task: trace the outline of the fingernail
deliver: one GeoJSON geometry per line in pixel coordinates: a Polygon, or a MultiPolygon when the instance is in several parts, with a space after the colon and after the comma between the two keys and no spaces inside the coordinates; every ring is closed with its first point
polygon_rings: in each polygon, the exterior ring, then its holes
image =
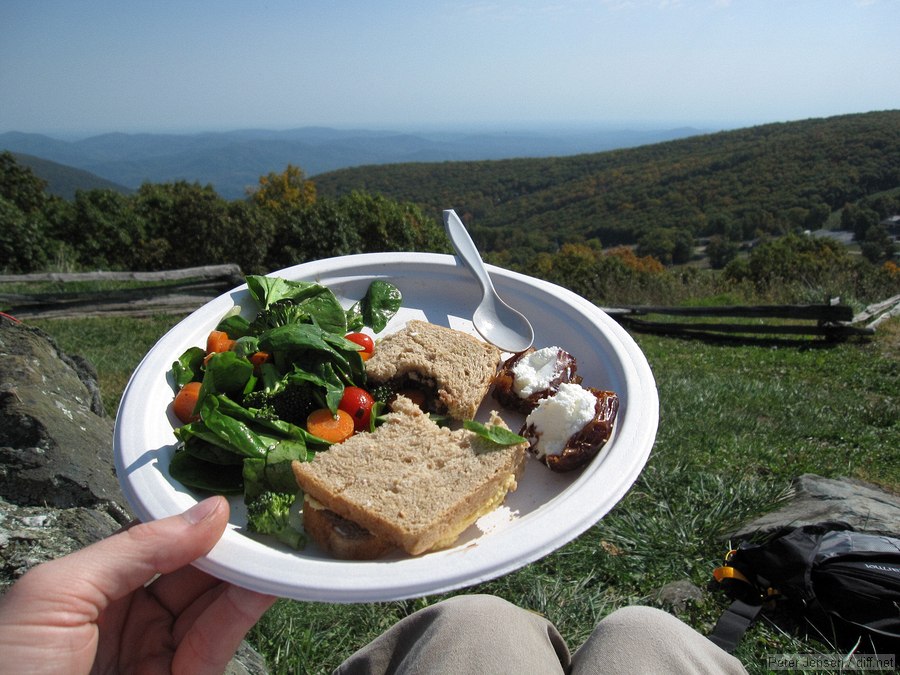
{"type": "Polygon", "coordinates": [[[213,514],[219,507],[221,500],[217,495],[206,499],[196,504],[182,514],[182,517],[191,524],[196,524],[213,514]]]}

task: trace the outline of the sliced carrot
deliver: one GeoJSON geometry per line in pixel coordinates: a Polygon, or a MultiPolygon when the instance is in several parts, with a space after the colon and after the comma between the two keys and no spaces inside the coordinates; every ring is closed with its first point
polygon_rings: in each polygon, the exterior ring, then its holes
{"type": "Polygon", "coordinates": [[[372,351],[367,351],[363,350],[358,352],[363,361],[366,361],[372,357],[373,353],[372,351]]]}
{"type": "Polygon", "coordinates": [[[270,359],[270,356],[267,352],[259,351],[252,354],[248,357],[251,363],[257,368],[264,363],[270,359]]]}
{"type": "Polygon", "coordinates": [[[348,438],[354,433],[354,422],[352,416],[344,410],[338,409],[337,414],[332,414],[328,408],[321,408],[310,413],[307,419],[307,431],[312,434],[330,443],[339,443],[348,438]]]}
{"type": "Polygon", "coordinates": [[[175,396],[173,403],[173,412],[180,421],[184,423],[195,421],[200,418],[195,413],[196,406],[198,401],[200,389],[202,383],[198,381],[193,381],[184,385],[175,396]]]}
{"type": "Polygon", "coordinates": [[[207,339],[207,345],[206,349],[207,353],[216,353],[228,351],[232,348],[235,343],[224,331],[212,330],[207,339]]]}

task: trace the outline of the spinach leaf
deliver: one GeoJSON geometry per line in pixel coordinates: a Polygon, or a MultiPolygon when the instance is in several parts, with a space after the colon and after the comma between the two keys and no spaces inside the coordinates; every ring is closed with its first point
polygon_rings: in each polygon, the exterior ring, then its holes
{"type": "Polygon", "coordinates": [[[361,303],[361,311],[364,322],[377,333],[381,332],[386,326],[390,319],[396,314],[402,303],[402,295],[398,288],[389,282],[382,280],[375,280],[370,285],[361,303]]]}
{"type": "Polygon", "coordinates": [[[245,408],[225,397],[218,397],[218,411],[223,414],[245,423],[253,429],[264,441],[268,439],[268,445],[273,445],[284,440],[291,440],[299,443],[304,451],[296,451],[295,459],[306,459],[306,442],[320,442],[318,438],[312,435],[305,429],[284,420],[267,418],[255,415],[252,410],[245,408]]]}
{"type": "Polygon", "coordinates": [[[224,393],[243,391],[248,381],[253,375],[253,366],[249,360],[231,351],[213,354],[207,363],[199,399],[200,405],[209,396],[224,393]]]}
{"type": "Polygon", "coordinates": [[[350,308],[346,310],[347,331],[360,331],[365,325],[365,324],[360,307],[360,302],[355,302],[350,308]]]}
{"type": "Polygon", "coordinates": [[[261,309],[265,310],[272,304],[281,300],[290,300],[301,305],[312,321],[327,331],[343,334],[347,332],[347,321],[345,311],[332,291],[326,287],[313,282],[287,280],[279,278],[252,275],[246,277],[248,289],[261,309]]]}
{"type": "Polygon", "coordinates": [[[286,353],[292,356],[296,356],[298,352],[307,351],[320,351],[337,355],[336,351],[325,339],[326,332],[320,327],[314,324],[289,324],[267,330],[259,335],[259,346],[262,350],[275,355],[286,353]]]}
{"type": "Polygon", "coordinates": [[[318,373],[325,384],[325,397],[326,405],[333,414],[336,414],[344,392],[344,385],[331,363],[326,362],[319,364],[318,373]]]}
{"type": "Polygon", "coordinates": [[[236,465],[230,466],[215,464],[204,461],[193,456],[184,450],[179,450],[174,455],[169,465],[169,472],[172,477],[189,488],[220,494],[236,494],[243,491],[242,467],[236,465]]]}
{"type": "Polygon", "coordinates": [[[486,425],[473,420],[466,420],[463,424],[464,428],[475,433],[484,439],[498,446],[508,446],[526,442],[525,438],[498,424],[490,425],[486,425]]]}
{"type": "Polygon", "coordinates": [[[203,439],[203,431],[192,435],[185,439],[184,449],[195,458],[214,464],[228,466],[239,465],[244,461],[242,456],[209,441],[203,439]]]}
{"type": "Polygon", "coordinates": [[[389,282],[382,280],[375,280],[370,284],[365,296],[346,311],[347,324],[348,330],[357,331],[365,326],[369,326],[377,333],[381,332],[400,307],[402,303],[402,295],[398,288],[389,282]]]}
{"type": "Polygon", "coordinates": [[[267,491],[294,493],[299,490],[291,465],[294,460],[306,461],[307,457],[304,449],[300,452],[298,447],[289,442],[282,442],[273,447],[263,458],[246,459],[243,464],[244,500],[247,504],[260,494],[267,491]]]}
{"type": "Polygon", "coordinates": [[[240,357],[246,358],[259,351],[258,338],[255,336],[246,335],[236,339],[232,351],[240,357]]]}
{"type": "Polygon", "coordinates": [[[223,442],[223,447],[227,447],[237,453],[249,457],[264,456],[268,448],[263,439],[244,422],[224,414],[219,411],[220,396],[211,396],[201,403],[200,408],[201,420],[208,430],[223,442]]]}
{"type": "Polygon", "coordinates": [[[228,314],[220,320],[215,330],[225,331],[231,339],[237,339],[245,336],[251,334],[250,326],[250,322],[239,314],[228,314]]]}
{"type": "Polygon", "coordinates": [[[291,290],[291,285],[310,284],[314,282],[290,282],[281,278],[256,275],[247,275],[246,279],[248,290],[260,308],[265,309],[272,303],[290,296],[291,290]]]}
{"type": "Polygon", "coordinates": [[[175,382],[179,388],[192,381],[202,379],[202,363],[205,356],[205,350],[200,347],[191,347],[182,354],[172,365],[172,371],[175,382]]]}

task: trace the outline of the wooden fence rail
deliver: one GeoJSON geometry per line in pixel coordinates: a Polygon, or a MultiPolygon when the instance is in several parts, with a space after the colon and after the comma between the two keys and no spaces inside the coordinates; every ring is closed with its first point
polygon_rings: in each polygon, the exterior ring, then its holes
{"type": "Polygon", "coordinates": [[[19,319],[42,318],[65,318],[114,315],[147,316],[162,313],[190,313],[208,301],[242,283],[244,278],[238,265],[220,265],[155,272],[113,272],[57,273],[15,275],[0,275],[0,283],[16,283],[58,282],[62,283],[111,281],[116,282],[136,281],[146,284],[139,287],[97,291],[58,291],[31,293],[0,293],[0,308],[19,319]]]}
{"type": "Polygon", "coordinates": [[[737,335],[758,336],[766,335],[777,336],[818,336],[831,340],[839,340],[854,336],[871,336],[874,332],[874,327],[851,325],[855,314],[850,306],[833,302],[828,304],[802,305],[779,305],[696,307],[637,306],[604,308],[609,315],[623,325],[636,331],[685,336],[730,339],[737,335]],[[688,319],[664,321],[642,318],[650,315],[665,315],[688,319]],[[697,321],[698,318],[716,319],[714,321],[697,321]],[[730,321],[741,318],[740,322],[730,321]]]}
{"type": "MultiPolygon", "coordinates": [[[[62,318],[111,315],[145,316],[161,313],[189,313],[211,299],[242,283],[244,278],[238,265],[219,265],[155,272],[46,273],[18,275],[0,275],[0,283],[15,284],[45,282],[140,282],[142,286],[100,291],[76,291],[56,290],[33,293],[0,293],[0,309],[18,318],[62,318]]],[[[603,308],[610,316],[625,326],[636,331],[695,337],[730,339],[740,336],[818,336],[832,341],[855,336],[871,336],[878,322],[900,313],[900,295],[882,302],[872,305],[855,316],[851,307],[835,301],[827,304],[706,307],[630,306],[603,308]],[[666,321],[658,316],[673,318],[666,321]]]]}

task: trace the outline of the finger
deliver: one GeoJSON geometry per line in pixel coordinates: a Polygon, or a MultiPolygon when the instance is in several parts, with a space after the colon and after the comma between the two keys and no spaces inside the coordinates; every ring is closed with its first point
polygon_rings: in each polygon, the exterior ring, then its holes
{"type": "MultiPolygon", "coordinates": [[[[229,584],[223,583],[222,587],[213,589],[203,598],[198,599],[198,606],[206,605],[205,609],[193,620],[180,640],[172,664],[172,672],[177,673],[219,673],[223,671],[248,631],[274,602],[277,598],[229,584]]],[[[181,622],[183,627],[188,622],[181,622]]]]}
{"type": "Polygon", "coordinates": [[[222,583],[220,580],[192,566],[188,566],[161,577],[147,586],[146,590],[153,598],[173,616],[178,616],[193,602],[211,589],[222,583]]]}
{"type": "Polygon", "coordinates": [[[141,587],[157,575],[183,567],[211,550],[226,528],[229,512],[227,500],[220,496],[206,499],[180,515],[137,525],[67,556],[38,567],[29,572],[38,595],[53,594],[45,599],[58,604],[65,599],[72,600],[70,610],[88,615],[83,617],[91,622],[111,602],[141,587]],[[40,590],[45,581],[49,585],[40,590]]]}

